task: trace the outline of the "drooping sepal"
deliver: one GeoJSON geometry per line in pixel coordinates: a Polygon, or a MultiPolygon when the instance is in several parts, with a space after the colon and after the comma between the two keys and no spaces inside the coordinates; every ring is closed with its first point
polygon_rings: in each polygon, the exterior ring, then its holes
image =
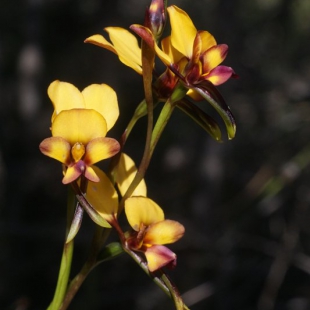
{"type": "Polygon", "coordinates": [[[214,119],[203,111],[193,103],[185,98],[177,103],[177,107],[185,113],[190,117],[200,126],[214,139],[219,142],[222,142],[221,137],[221,131],[218,125],[214,119]]]}
{"type": "Polygon", "coordinates": [[[213,106],[220,115],[224,122],[227,130],[228,138],[233,139],[235,135],[236,131],[236,125],[234,117],[229,107],[219,92],[211,82],[205,80],[196,85],[191,85],[191,89],[195,90],[198,93],[213,106]]]}

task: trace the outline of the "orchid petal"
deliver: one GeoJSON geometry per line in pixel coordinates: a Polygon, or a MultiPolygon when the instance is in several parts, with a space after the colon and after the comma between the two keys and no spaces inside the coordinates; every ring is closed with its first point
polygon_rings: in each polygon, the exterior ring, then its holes
{"type": "Polygon", "coordinates": [[[202,51],[206,51],[207,50],[213,46],[217,45],[217,43],[215,39],[212,34],[207,31],[198,31],[199,36],[201,37],[202,45],[202,51]]]}
{"type": "Polygon", "coordinates": [[[155,245],[146,249],[145,254],[147,261],[148,265],[148,269],[152,272],[153,272],[169,264],[172,264],[173,268],[176,264],[176,254],[166,247],[164,246],[159,245],[155,245]]]}
{"type": "Polygon", "coordinates": [[[83,173],[84,173],[85,165],[81,165],[80,162],[78,163],[68,167],[63,178],[62,183],[64,184],[68,184],[74,181],[83,173]]]}
{"type": "Polygon", "coordinates": [[[55,159],[66,165],[69,165],[71,160],[71,147],[69,143],[64,139],[60,137],[49,137],[51,138],[44,139],[39,146],[41,152],[45,155],[55,159]]]}
{"type": "Polygon", "coordinates": [[[184,55],[174,48],[171,43],[171,36],[169,36],[161,40],[161,47],[163,52],[170,57],[170,58],[174,64],[178,63],[180,59],[181,59],[185,56],[184,55]]]}
{"type": "Polygon", "coordinates": [[[105,84],[92,84],[84,89],[81,94],[84,96],[85,106],[86,109],[93,109],[100,113],[103,116],[107,123],[107,130],[110,130],[114,125],[119,115],[119,111],[116,92],[109,86],[105,84]]]}
{"type": "Polygon", "coordinates": [[[84,161],[87,165],[91,165],[96,163],[104,159],[109,158],[113,156],[119,152],[120,148],[118,141],[112,138],[100,137],[92,140],[87,144],[85,158],[84,156],[84,161]]]}
{"type": "Polygon", "coordinates": [[[129,223],[134,230],[139,231],[141,225],[148,226],[154,223],[164,220],[164,215],[163,211],[155,202],[150,199],[145,197],[140,196],[138,197],[131,197],[125,200],[125,212],[129,223]]]}
{"type": "Polygon", "coordinates": [[[87,179],[92,182],[99,182],[100,180],[93,168],[91,166],[87,166],[86,164],[85,169],[85,170],[84,174],[87,179]]]}
{"type": "Polygon", "coordinates": [[[52,124],[52,134],[55,138],[55,136],[61,137],[68,141],[72,145],[77,142],[79,142],[85,145],[91,140],[98,137],[105,137],[107,130],[106,122],[102,115],[94,110],[82,109],[73,109],[71,110],[61,111],[55,118],[52,124]]]}
{"type": "Polygon", "coordinates": [[[223,66],[218,66],[215,68],[208,74],[206,76],[202,75],[201,78],[208,80],[214,85],[216,86],[224,83],[229,79],[231,78],[234,73],[234,71],[231,67],[223,66]]]}
{"type": "Polygon", "coordinates": [[[94,171],[100,180],[98,183],[88,182],[86,197],[88,201],[97,212],[105,219],[109,222],[113,220],[117,213],[118,205],[118,198],[117,193],[113,186],[111,182],[104,172],[97,167],[93,166],[94,171]]]}
{"type": "Polygon", "coordinates": [[[80,92],[75,86],[71,84],[66,82],[62,82],[58,80],[56,80],[50,84],[48,88],[48,95],[52,102],[54,107],[54,112],[52,116],[52,123],[55,118],[60,112],[64,110],[68,110],[76,108],[85,108],[85,105],[83,97],[80,92]]]}
{"type": "Polygon", "coordinates": [[[197,30],[194,25],[187,13],[174,5],[167,8],[169,14],[171,26],[171,42],[175,49],[176,49],[184,55],[191,59],[192,56],[192,52],[194,40],[196,36],[197,30]]]}
{"type": "Polygon", "coordinates": [[[138,44],[138,42],[135,36],[125,29],[118,27],[108,27],[104,29],[108,32],[112,44],[106,40],[103,36],[97,35],[90,37],[85,40],[86,43],[91,43],[107,49],[117,54],[121,62],[135,70],[137,73],[142,74],[141,50],[138,44]]]}
{"type": "MultiPolygon", "coordinates": [[[[134,162],[129,156],[124,153],[123,152],[120,156],[119,162],[118,163],[114,170],[114,179],[122,196],[124,196],[126,192],[133,180],[137,172],[137,169],[134,162]]],[[[147,190],[146,185],[144,179],[143,179],[136,188],[133,193],[132,196],[147,196],[147,190]]]]}
{"type": "Polygon", "coordinates": [[[222,45],[217,45],[212,47],[204,52],[203,57],[202,55],[203,71],[205,73],[207,73],[220,64],[226,58],[228,51],[228,46],[225,44],[220,44],[222,45]]]}
{"type": "Polygon", "coordinates": [[[168,244],[176,242],[178,240],[184,235],[185,229],[183,225],[176,221],[170,220],[165,220],[153,224],[147,229],[143,242],[145,244],[153,245],[157,245],[168,244]]]}

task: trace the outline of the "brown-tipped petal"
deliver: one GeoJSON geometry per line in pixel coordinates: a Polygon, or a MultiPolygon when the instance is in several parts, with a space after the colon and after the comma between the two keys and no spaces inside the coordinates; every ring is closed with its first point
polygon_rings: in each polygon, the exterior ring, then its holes
{"type": "Polygon", "coordinates": [[[118,153],[120,149],[120,145],[117,140],[116,140],[112,138],[111,138],[102,137],[91,140],[87,145],[86,150],[86,154],[84,158],[84,162],[89,166],[94,164],[100,161],[111,157],[118,153]]]}
{"type": "Polygon", "coordinates": [[[62,181],[63,184],[68,184],[76,180],[85,170],[85,163],[84,165],[83,161],[80,161],[75,164],[69,167],[68,168],[65,173],[65,175],[62,181]]]}
{"type": "Polygon", "coordinates": [[[218,66],[218,65],[222,63],[226,57],[228,52],[228,46],[225,44],[221,44],[212,47],[205,51],[202,56],[203,70],[204,73],[207,73],[218,66]]]}
{"type": "Polygon", "coordinates": [[[209,81],[214,85],[216,86],[220,85],[224,83],[233,76],[234,72],[234,71],[231,67],[223,66],[218,66],[212,70],[211,71],[210,73],[204,76],[203,74],[202,76],[200,77],[209,81]]]}
{"type": "Polygon", "coordinates": [[[99,182],[100,180],[100,179],[97,175],[93,168],[89,166],[86,166],[85,169],[85,173],[84,173],[86,178],[91,181],[94,182],[99,182]]]}
{"type": "Polygon", "coordinates": [[[70,155],[71,147],[69,143],[64,139],[60,137],[52,137],[44,140],[43,140],[39,146],[40,151],[45,155],[55,159],[68,166],[70,163],[70,155]]]}
{"type": "Polygon", "coordinates": [[[176,264],[176,254],[173,252],[168,248],[164,246],[159,245],[155,245],[146,249],[145,254],[147,260],[149,271],[153,272],[165,266],[169,265],[174,267],[176,264]]]}

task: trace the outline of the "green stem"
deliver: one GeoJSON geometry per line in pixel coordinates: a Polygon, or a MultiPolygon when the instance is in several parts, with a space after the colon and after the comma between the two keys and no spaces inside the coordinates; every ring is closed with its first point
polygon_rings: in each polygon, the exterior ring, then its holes
{"type": "MultiPolygon", "coordinates": [[[[57,284],[56,287],[53,299],[51,303],[47,309],[50,310],[58,310],[62,302],[66,292],[68,286],[68,282],[71,269],[72,257],[73,256],[74,240],[72,240],[69,242],[64,244],[63,252],[60,267],[57,284]]],[[[70,228],[75,205],[75,200],[74,195],[70,187],[68,192],[67,211],[67,228],[66,234],[68,234],[70,228]]]]}
{"type": "Polygon", "coordinates": [[[96,225],[96,229],[92,241],[90,253],[87,260],[78,274],[74,277],[69,286],[66,294],[59,310],[66,310],[70,304],[72,300],[78,291],[84,281],[93,268],[97,265],[98,261],[97,260],[97,256],[103,244],[106,240],[110,233],[110,229],[104,229],[101,227],[96,225]]]}

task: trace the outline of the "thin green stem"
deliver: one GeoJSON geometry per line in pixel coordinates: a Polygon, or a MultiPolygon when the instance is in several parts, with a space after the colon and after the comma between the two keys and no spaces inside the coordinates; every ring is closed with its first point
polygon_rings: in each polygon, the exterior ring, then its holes
{"type": "MultiPolygon", "coordinates": [[[[63,252],[60,267],[55,293],[53,299],[51,303],[47,309],[50,310],[58,310],[62,302],[66,292],[68,286],[68,282],[71,269],[72,257],[73,256],[74,240],[72,240],[69,242],[64,244],[63,252]]],[[[75,205],[75,200],[74,195],[70,187],[68,192],[67,211],[67,223],[66,234],[68,234],[70,228],[75,205]]]]}

